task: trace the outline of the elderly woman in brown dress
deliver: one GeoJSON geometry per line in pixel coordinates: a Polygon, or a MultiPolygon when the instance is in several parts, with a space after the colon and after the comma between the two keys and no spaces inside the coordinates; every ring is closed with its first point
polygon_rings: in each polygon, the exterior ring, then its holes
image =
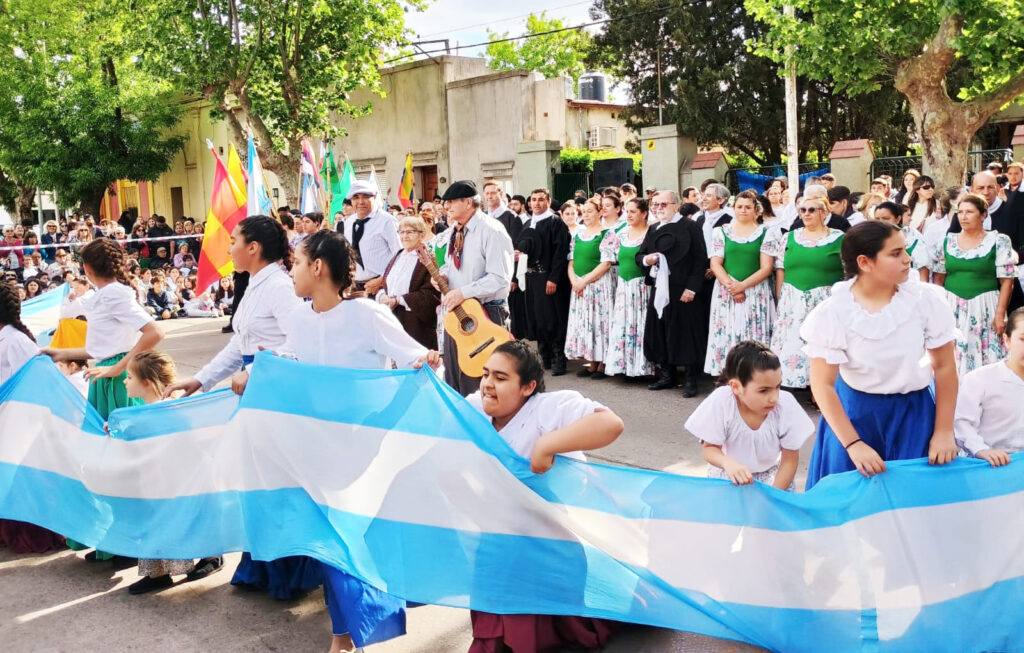
{"type": "Polygon", "coordinates": [[[421,217],[405,217],[399,222],[398,235],[403,249],[393,257],[384,273],[384,285],[377,294],[377,301],[391,308],[406,332],[418,342],[429,349],[437,349],[437,311],[440,301],[440,293],[431,283],[430,274],[419,259],[417,251],[432,235],[421,217]]]}

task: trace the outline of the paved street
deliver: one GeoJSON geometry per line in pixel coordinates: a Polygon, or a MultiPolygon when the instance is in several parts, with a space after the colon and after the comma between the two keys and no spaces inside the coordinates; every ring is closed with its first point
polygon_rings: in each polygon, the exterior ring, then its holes
{"type": "MultiPolygon", "coordinates": [[[[165,591],[137,597],[129,596],[126,586],[136,579],[136,568],[114,572],[108,564],[86,565],[80,555],[68,551],[40,556],[16,556],[0,549],[0,650],[6,652],[38,652],[145,651],[149,653],[204,651],[235,652],[326,652],[330,639],[330,622],[319,590],[292,603],[276,602],[263,594],[241,591],[228,584],[239,554],[228,555],[227,569],[201,582],[178,585],[165,591]]],[[[700,399],[684,400],[679,391],[648,392],[645,383],[629,383],[618,379],[582,380],[574,376],[575,365],[568,376],[548,379],[548,389],[574,388],[614,409],[625,421],[626,431],[615,444],[591,456],[594,460],[693,475],[705,474],[698,442],[682,430],[683,423],[700,399]]],[[[426,605],[409,611],[409,635],[368,649],[369,653],[416,652],[463,653],[471,642],[468,611],[426,605]]],[[[220,348],[227,338],[219,332],[226,319],[165,322],[168,336],[162,347],[178,360],[179,376],[191,375],[220,348]]],[[[753,647],[693,635],[648,628],[631,628],[605,650],[614,652],[755,651],[753,647]]],[[[802,488],[810,443],[803,450],[797,485],[802,488]]],[[[700,387],[705,395],[710,389],[710,381],[700,387]]]]}

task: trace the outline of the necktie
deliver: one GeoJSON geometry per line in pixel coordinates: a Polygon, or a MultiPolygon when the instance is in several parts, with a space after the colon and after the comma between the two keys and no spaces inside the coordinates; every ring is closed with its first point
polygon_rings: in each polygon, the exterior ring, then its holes
{"type": "Polygon", "coordinates": [[[451,250],[452,252],[452,259],[455,265],[456,269],[461,269],[461,265],[463,249],[465,237],[465,231],[464,227],[456,226],[452,238],[451,250]]]}
{"type": "Polygon", "coordinates": [[[360,241],[364,233],[365,223],[370,219],[369,215],[368,217],[359,219],[358,217],[353,225],[352,244],[353,249],[356,253],[361,264],[360,241]]]}

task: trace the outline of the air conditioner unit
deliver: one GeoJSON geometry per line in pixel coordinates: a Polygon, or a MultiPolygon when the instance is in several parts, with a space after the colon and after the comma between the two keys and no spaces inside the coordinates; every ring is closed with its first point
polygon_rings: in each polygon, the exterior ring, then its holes
{"type": "Polygon", "coordinates": [[[588,148],[592,150],[607,148],[614,148],[617,144],[617,135],[615,127],[593,127],[588,132],[588,148]]]}

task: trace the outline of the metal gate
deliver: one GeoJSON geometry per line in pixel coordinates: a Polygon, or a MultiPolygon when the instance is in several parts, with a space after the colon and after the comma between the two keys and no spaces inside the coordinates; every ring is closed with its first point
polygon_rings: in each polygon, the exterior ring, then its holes
{"type": "Polygon", "coordinates": [[[552,191],[554,209],[561,204],[574,198],[576,190],[583,190],[589,197],[592,191],[591,173],[587,172],[568,172],[554,174],[554,187],[552,191]]]}

